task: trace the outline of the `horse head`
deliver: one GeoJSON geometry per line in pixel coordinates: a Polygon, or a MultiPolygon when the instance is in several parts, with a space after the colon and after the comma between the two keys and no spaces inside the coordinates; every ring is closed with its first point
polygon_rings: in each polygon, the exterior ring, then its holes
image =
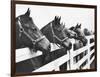
{"type": "Polygon", "coordinates": [[[86,28],[84,28],[84,33],[86,36],[93,35],[93,32],[89,30],[86,28]]]}
{"type": "Polygon", "coordinates": [[[52,25],[52,28],[53,32],[52,32],[55,37],[55,42],[58,43],[69,50],[71,49],[72,45],[72,44],[69,39],[66,35],[65,30],[64,32],[65,26],[65,24],[61,23],[60,24],[61,18],[62,17],[57,16],[56,15],[54,19],[52,23],[51,21],[52,25]]]}
{"type": "Polygon", "coordinates": [[[69,29],[75,32],[76,32],[77,36],[76,39],[80,40],[83,44],[84,45],[88,44],[87,43],[87,40],[85,36],[83,31],[81,29],[81,24],[78,24],[74,27],[72,27],[69,29]]]}
{"type": "Polygon", "coordinates": [[[30,17],[30,9],[28,8],[27,12],[25,14],[21,15],[16,18],[16,48],[21,48],[21,46],[28,47],[31,49],[35,49],[34,48],[37,50],[41,50],[43,53],[44,54],[48,53],[49,51],[50,53],[50,44],[49,40],[45,37],[34,23],[32,17],[30,17]]]}

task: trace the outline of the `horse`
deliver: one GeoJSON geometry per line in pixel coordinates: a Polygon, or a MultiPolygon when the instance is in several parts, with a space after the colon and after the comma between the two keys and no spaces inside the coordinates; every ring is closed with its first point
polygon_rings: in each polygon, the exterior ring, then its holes
{"type": "MultiPolygon", "coordinates": [[[[28,47],[29,48],[31,52],[37,52],[35,51],[40,50],[43,54],[44,55],[43,59],[43,63],[48,62],[49,58],[50,60],[50,55],[49,55],[51,48],[50,42],[49,41],[42,33],[39,29],[34,23],[32,17],[30,17],[30,10],[29,7],[25,14],[20,15],[17,17],[16,18],[16,49],[18,49],[28,47]]],[[[39,63],[37,59],[36,61],[34,61],[32,62],[34,66],[38,65],[39,63]]]]}
{"type": "MultiPolygon", "coordinates": [[[[76,32],[77,36],[78,37],[73,38],[75,39],[74,50],[76,50],[84,46],[86,46],[87,42],[87,41],[86,37],[84,33],[81,29],[81,24],[77,24],[75,27],[71,26],[73,27],[69,28],[71,30],[75,32],[76,32]]],[[[86,55],[87,51],[85,51],[85,52],[77,56],[76,57],[74,61],[76,62],[82,58],[82,57],[86,55]]]]}
{"type": "Polygon", "coordinates": [[[91,30],[90,32],[87,28],[84,28],[84,32],[85,36],[93,35],[94,34],[91,30]]]}
{"type": "Polygon", "coordinates": [[[64,31],[63,32],[64,26],[63,24],[63,29],[62,27],[61,29],[62,25],[61,27],[62,24],[60,23],[61,17],[55,16],[55,18],[41,29],[41,31],[47,38],[51,43],[59,44],[60,46],[66,48],[66,50],[70,50],[72,46],[72,44],[69,39],[66,35],[64,31]]]}
{"type": "Polygon", "coordinates": [[[75,43],[76,41],[75,46],[74,50],[75,48],[75,50],[80,48],[86,45],[87,44],[87,40],[84,33],[81,29],[81,24],[77,24],[75,27],[71,26],[73,27],[69,28],[71,30],[75,32],[76,32],[77,36],[76,38],[75,36],[75,41],[76,39],[75,43]]]}
{"type": "MultiPolygon", "coordinates": [[[[94,35],[96,34],[94,32],[89,30],[86,28],[84,28],[84,31],[83,29],[85,36],[89,36],[94,35]]],[[[90,39],[90,43],[92,43],[96,40],[93,38],[92,38],[90,39]]],[[[90,48],[93,49],[95,47],[90,48]]]]}
{"type": "MultiPolygon", "coordinates": [[[[71,38],[77,34],[74,32],[72,33],[71,29],[69,32],[68,29],[65,28],[65,24],[64,24],[60,22],[61,18],[61,16],[59,17],[60,16],[55,16],[54,19],[42,28],[41,31],[48,39],[51,43],[57,44],[58,48],[60,44],[61,49],[62,48],[65,48],[63,52],[64,52],[68,53],[65,51],[70,51],[71,47],[72,49],[72,44],[70,40],[70,38],[71,38]]],[[[63,64],[60,68],[60,70],[64,71],[65,69],[66,71],[67,66],[66,68],[67,62],[63,64]]]]}

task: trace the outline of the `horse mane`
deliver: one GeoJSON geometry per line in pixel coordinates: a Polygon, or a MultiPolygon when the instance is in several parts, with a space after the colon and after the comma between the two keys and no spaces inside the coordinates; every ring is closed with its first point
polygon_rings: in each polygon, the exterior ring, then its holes
{"type": "Polygon", "coordinates": [[[52,21],[50,22],[41,28],[41,32],[43,30],[47,30],[45,29],[49,28],[51,27],[49,25],[54,21],[52,21]]]}

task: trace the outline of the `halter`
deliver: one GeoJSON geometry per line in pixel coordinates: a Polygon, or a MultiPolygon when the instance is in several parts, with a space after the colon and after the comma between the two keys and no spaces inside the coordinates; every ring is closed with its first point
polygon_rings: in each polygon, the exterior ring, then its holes
{"type": "Polygon", "coordinates": [[[20,17],[18,17],[19,30],[21,34],[22,32],[32,41],[33,45],[34,45],[41,40],[45,38],[45,36],[43,36],[35,40],[26,32],[22,26],[20,17]]]}
{"type": "Polygon", "coordinates": [[[65,41],[65,40],[69,38],[67,37],[65,37],[65,38],[61,40],[58,36],[55,35],[52,25],[52,23],[50,24],[53,36],[53,38],[55,38],[61,42],[61,43],[65,41]]]}

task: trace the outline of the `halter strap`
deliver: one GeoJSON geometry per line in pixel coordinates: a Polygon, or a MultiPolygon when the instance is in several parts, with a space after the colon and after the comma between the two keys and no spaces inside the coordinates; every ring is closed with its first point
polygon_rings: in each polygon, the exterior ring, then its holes
{"type": "Polygon", "coordinates": [[[20,17],[18,17],[18,21],[19,27],[21,29],[19,29],[21,33],[23,32],[32,42],[35,46],[36,43],[37,42],[45,38],[45,36],[43,36],[35,40],[26,32],[22,26],[20,17]]]}
{"type": "Polygon", "coordinates": [[[58,36],[55,35],[52,25],[52,23],[50,23],[51,28],[53,36],[54,37],[61,42],[65,41],[65,40],[69,38],[67,37],[65,37],[65,38],[61,40],[58,36]]]}

